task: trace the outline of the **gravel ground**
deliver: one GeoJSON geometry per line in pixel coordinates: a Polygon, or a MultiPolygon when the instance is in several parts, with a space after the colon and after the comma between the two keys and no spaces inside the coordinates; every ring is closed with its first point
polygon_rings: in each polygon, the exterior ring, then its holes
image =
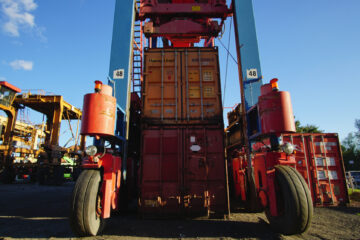
{"type": "MultiPolygon", "coordinates": [[[[103,235],[87,239],[360,239],[360,204],[354,204],[350,207],[316,208],[310,229],[304,235],[285,236],[274,233],[269,226],[264,214],[233,213],[229,220],[212,219],[178,220],[142,220],[136,214],[122,215],[115,216],[108,220],[103,235]]],[[[69,226],[67,217],[70,196],[74,183],[67,183],[63,186],[59,187],[42,186],[29,184],[0,185],[0,239],[21,239],[38,238],[65,239],[74,238],[69,226]]]]}

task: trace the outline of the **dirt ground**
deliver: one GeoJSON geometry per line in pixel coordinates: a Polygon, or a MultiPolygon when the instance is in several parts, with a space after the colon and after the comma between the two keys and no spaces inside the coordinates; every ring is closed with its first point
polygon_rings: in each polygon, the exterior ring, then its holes
{"type": "MultiPolygon", "coordinates": [[[[264,214],[234,213],[229,220],[210,219],[184,220],[142,220],[135,214],[130,214],[125,216],[117,215],[108,220],[103,235],[87,239],[290,239],[360,239],[360,204],[351,207],[316,208],[310,229],[304,235],[290,236],[285,236],[274,233],[269,226],[264,214]]],[[[73,187],[73,183],[68,183],[60,187],[42,186],[31,184],[0,185],[0,239],[23,239],[36,238],[67,239],[76,237],[72,234],[67,218],[70,195],[73,187]]]]}

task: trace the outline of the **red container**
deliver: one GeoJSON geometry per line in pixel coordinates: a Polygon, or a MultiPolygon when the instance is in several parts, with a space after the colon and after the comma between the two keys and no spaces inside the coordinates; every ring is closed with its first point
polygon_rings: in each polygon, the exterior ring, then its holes
{"type": "MultiPolygon", "coordinates": [[[[281,135],[284,143],[288,142],[296,146],[296,152],[288,157],[293,156],[295,160],[294,168],[302,175],[309,187],[314,205],[318,206],[337,205],[343,205],[349,202],[346,184],[345,171],[338,136],[337,134],[309,133],[302,134],[300,133],[286,133],[281,135]]],[[[241,151],[228,149],[228,156],[232,156],[230,165],[233,178],[229,180],[233,186],[232,190],[232,194],[238,199],[244,200],[246,196],[244,195],[246,186],[243,181],[244,169],[245,171],[244,156],[245,152],[241,151]]],[[[270,144],[269,139],[264,139],[262,143],[254,143],[252,146],[253,151],[257,152],[252,159],[256,184],[262,188],[266,188],[266,183],[264,179],[266,168],[266,164],[270,159],[266,156],[268,152],[265,146],[270,144]]]]}
{"type": "Polygon", "coordinates": [[[243,156],[239,156],[239,157],[232,158],[231,161],[232,167],[231,165],[233,180],[232,178],[233,184],[233,196],[244,201],[246,200],[246,188],[245,190],[246,182],[246,165],[245,160],[243,156]]]}
{"type": "Polygon", "coordinates": [[[228,204],[224,152],[223,135],[223,131],[222,127],[187,126],[180,126],[168,127],[160,126],[146,129],[142,133],[141,183],[140,207],[141,213],[188,214],[197,214],[201,213],[206,214],[210,211],[225,215],[228,211],[228,204]]]}
{"type": "Polygon", "coordinates": [[[296,162],[296,168],[304,178],[308,185],[311,191],[314,204],[319,205],[336,205],[348,203],[348,195],[346,186],[346,182],[344,166],[338,136],[337,134],[283,134],[283,141],[293,143],[297,148],[295,156],[296,162]]]}
{"type": "Polygon", "coordinates": [[[264,134],[271,133],[292,132],[296,132],[294,117],[291,102],[290,96],[289,92],[281,91],[274,91],[268,92],[268,89],[263,89],[262,93],[268,93],[260,96],[258,105],[259,109],[259,114],[261,122],[262,132],[264,134]]]}
{"type": "Polygon", "coordinates": [[[115,124],[116,104],[116,99],[110,95],[112,91],[107,91],[109,88],[105,88],[104,94],[102,93],[97,93],[87,94],[84,96],[83,111],[81,129],[81,135],[88,135],[92,136],[97,135],[101,136],[108,135],[114,135],[115,124]]]}

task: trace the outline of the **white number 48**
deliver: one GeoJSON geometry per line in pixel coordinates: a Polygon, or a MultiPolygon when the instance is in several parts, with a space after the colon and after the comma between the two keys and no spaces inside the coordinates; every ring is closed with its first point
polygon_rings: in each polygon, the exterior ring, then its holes
{"type": "Polygon", "coordinates": [[[124,77],[124,69],[118,69],[114,71],[113,75],[113,79],[123,79],[124,77]]]}
{"type": "Polygon", "coordinates": [[[258,76],[257,69],[247,69],[247,79],[254,79],[258,78],[258,76]]]}

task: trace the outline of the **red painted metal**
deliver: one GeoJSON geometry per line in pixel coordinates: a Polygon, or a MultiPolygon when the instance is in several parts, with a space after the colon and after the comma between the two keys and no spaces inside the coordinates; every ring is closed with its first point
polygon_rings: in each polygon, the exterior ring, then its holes
{"type": "Polygon", "coordinates": [[[109,218],[112,209],[115,210],[118,208],[118,203],[119,193],[121,182],[121,158],[113,155],[110,153],[105,153],[104,155],[98,154],[95,156],[89,156],[83,159],[82,167],[85,169],[97,169],[102,170],[102,174],[101,197],[101,218],[109,218]]]}
{"type": "Polygon", "coordinates": [[[213,38],[218,36],[221,31],[224,20],[231,14],[231,10],[227,6],[225,0],[203,0],[199,1],[183,0],[142,0],[140,6],[139,19],[143,21],[148,20],[144,28],[144,33],[146,37],[164,37],[172,42],[172,47],[190,47],[194,46],[194,43],[198,43],[201,39],[205,39],[204,46],[213,46],[213,38]],[[216,21],[211,20],[214,18],[220,18],[221,20],[220,24],[216,21]]]}
{"type": "MultiPolygon", "coordinates": [[[[90,94],[87,94],[84,96],[83,111],[81,129],[81,135],[88,135],[109,136],[114,136],[115,121],[116,103],[116,99],[110,95],[99,93],[94,93],[90,94]]],[[[110,91],[104,91],[106,93],[110,91]]],[[[105,86],[103,84],[103,89],[105,86]]]]}
{"type": "Polygon", "coordinates": [[[312,195],[313,201],[315,205],[334,205],[345,204],[349,202],[346,185],[345,171],[341,151],[341,147],[337,134],[301,134],[297,133],[295,134],[282,134],[283,141],[291,143],[295,145],[297,149],[295,155],[297,171],[303,176],[308,185],[312,195]]]}
{"type": "Polygon", "coordinates": [[[181,15],[184,16],[199,17],[200,15],[203,19],[205,17],[214,18],[226,18],[230,12],[230,11],[226,5],[226,0],[203,0],[199,1],[183,0],[141,0],[140,10],[139,14],[139,18],[143,20],[148,17],[160,17],[166,15],[173,17],[181,15]]]}
{"type": "Polygon", "coordinates": [[[3,86],[4,86],[16,92],[16,93],[20,93],[21,91],[21,89],[16,87],[13,85],[5,81],[0,81],[0,85],[3,86]]]}
{"type": "Polygon", "coordinates": [[[236,158],[232,158],[232,167],[229,169],[232,169],[233,182],[234,192],[234,196],[244,201],[246,200],[246,190],[244,186],[245,186],[246,182],[246,163],[243,157],[234,157],[236,158]]]}
{"type": "Polygon", "coordinates": [[[271,93],[272,91],[272,89],[271,84],[265,84],[261,86],[261,95],[265,95],[271,93]]]}
{"type": "Polygon", "coordinates": [[[290,96],[289,92],[281,91],[274,91],[268,92],[268,88],[263,88],[263,90],[266,94],[260,96],[258,105],[259,113],[261,124],[263,134],[272,133],[296,132],[294,117],[291,102],[290,96]]]}
{"type": "MultiPolygon", "coordinates": [[[[349,201],[346,186],[346,182],[345,173],[339,140],[337,134],[309,133],[284,133],[280,135],[283,139],[284,144],[287,142],[295,145],[296,151],[291,155],[294,159],[290,165],[295,168],[303,177],[311,192],[314,205],[320,206],[345,204],[349,201]]],[[[265,170],[274,164],[286,164],[286,161],[281,160],[274,160],[274,158],[267,158],[268,163],[265,165],[264,161],[260,157],[263,153],[256,153],[254,160],[254,168],[263,169],[260,175],[265,175],[265,170]]],[[[253,151],[258,152],[265,152],[267,148],[270,144],[269,139],[265,139],[260,143],[252,144],[253,151]]],[[[259,173],[255,171],[256,180],[259,178],[259,173]]]]}
{"type": "Polygon", "coordinates": [[[253,165],[256,188],[258,193],[262,192],[267,195],[268,201],[261,201],[261,203],[266,203],[270,206],[262,206],[265,207],[269,207],[272,216],[277,216],[276,196],[275,181],[275,170],[274,166],[279,165],[284,165],[295,166],[295,160],[294,156],[286,154],[282,152],[260,152],[255,154],[252,160],[253,165]]]}
{"type": "Polygon", "coordinates": [[[198,36],[210,36],[217,37],[222,27],[215,21],[206,21],[204,22],[194,21],[190,19],[175,19],[175,20],[167,22],[156,27],[154,27],[154,22],[149,22],[145,23],[144,30],[144,34],[147,36],[153,36],[151,37],[160,36],[172,37],[176,36],[180,40],[178,41],[185,40],[189,37],[192,37],[200,39],[198,36]]]}
{"type": "Polygon", "coordinates": [[[187,126],[159,126],[143,130],[142,135],[141,181],[140,211],[144,213],[187,214],[207,213],[209,211],[225,214],[228,212],[228,205],[223,138],[223,130],[221,127],[187,126]]]}

